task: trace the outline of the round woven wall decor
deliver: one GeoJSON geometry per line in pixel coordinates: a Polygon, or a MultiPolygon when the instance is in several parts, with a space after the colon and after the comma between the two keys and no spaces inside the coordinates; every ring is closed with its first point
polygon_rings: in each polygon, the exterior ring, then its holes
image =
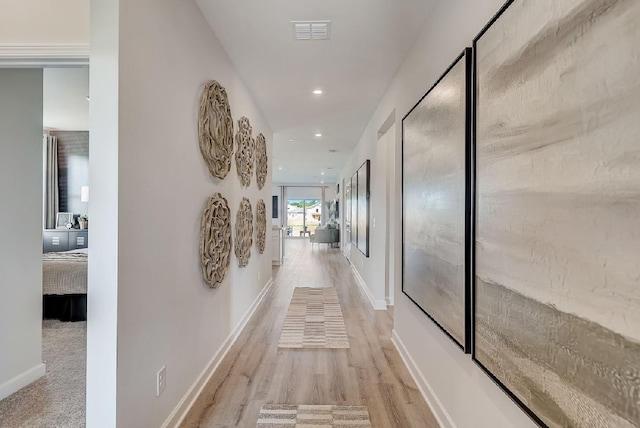
{"type": "Polygon", "coordinates": [[[264,253],[266,238],[266,207],[262,198],[257,202],[256,211],[256,245],[259,253],[262,254],[264,253]]]}
{"type": "Polygon", "coordinates": [[[258,189],[262,189],[265,183],[268,171],[268,163],[266,141],[264,136],[261,132],[256,138],[255,156],[256,170],[256,177],[257,181],[258,189]]]}
{"type": "Polygon", "coordinates": [[[201,153],[212,176],[224,179],[230,169],[233,150],[233,121],[226,91],[216,80],[206,83],[202,96],[199,113],[199,141],[201,153]]]}
{"type": "Polygon", "coordinates": [[[235,156],[237,170],[241,185],[249,188],[253,171],[255,141],[252,137],[252,128],[250,124],[249,119],[243,116],[238,121],[238,130],[235,137],[237,146],[235,156]]]}
{"type": "Polygon", "coordinates": [[[253,216],[251,202],[245,197],[243,197],[237,214],[235,229],[235,254],[237,258],[239,267],[243,267],[247,266],[251,255],[251,247],[253,243],[253,216]]]}
{"type": "Polygon", "coordinates": [[[229,268],[232,240],[231,234],[230,211],[227,200],[219,193],[214,193],[208,200],[207,205],[203,213],[201,223],[200,246],[201,267],[204,281],[210,288],[216,288],[223,280],[229,268]]]}

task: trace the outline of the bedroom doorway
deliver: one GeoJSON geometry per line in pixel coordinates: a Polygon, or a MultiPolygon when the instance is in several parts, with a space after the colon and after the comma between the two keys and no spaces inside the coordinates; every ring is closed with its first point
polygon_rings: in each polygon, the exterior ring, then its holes
{"type": "MultiPolygon", "coordinates": [[[[24,271],[19,290],[31,293],[29,298],[0,299],[10,304],[14,309],[2,307],[1,313],[10,314],[15,309],[21,316],[3,324],[20,333],[19,343],[8,347],[0,341],[0,347],[11,351],[0,367],[0,375],[12,369],[10,382],[0,377],[0,411],[3,426],[85,426],[87,259],[89,237],[87,228],[88,200],[88,155],[89,133],[88,66],[81,67],[13,69],[10,77],[16,81],[35,73],[38,79],[21,89],[3,93],[13,105],[12,110],[21,111],[21,120],[26,120],[25,110],[34,113],[29,126],[35,132],[22,143],[8,148],[8,157],[20,170],[12,173],[6,168],[2,169],[19,189],[20,199],[34,202],[33,207],[27,208],[20,202],[10,204],[20,215],[19,237],[8,237],[14,247],[28,245],[16,265],[24,271]],[[29,146],[30,169],[18,165],[26,154],[20,146],[29,146]],[[39,95],[25,100],[31,88],[37,88],[39,95]],[[14,360],[22,366],[13,368],[4,362],[14,360]],[[45,203],[47,192],[56,199],[49,204],[45,203]],[[21,103],[30,104],[22,109],[16,106],[21,103]],[[41,182],[41,190],[35,185],[31,181],[41,182]]],[[[0,128],[10,133],[22,126],[15,120],[0,128]]],[[[19,143],[21,139],[8,139],[8,144],[19,143]]]]}

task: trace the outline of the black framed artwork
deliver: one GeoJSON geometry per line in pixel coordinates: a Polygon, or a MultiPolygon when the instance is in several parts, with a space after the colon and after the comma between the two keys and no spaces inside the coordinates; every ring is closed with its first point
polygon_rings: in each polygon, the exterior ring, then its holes
{"type": "Polygon", "coordinates": [[[357,178],[357,232],[356,247],[367,257],[369,257],[369,218],[370,196],[370,160],[366,160],[359,168],[356,174],[357,178]]]}
{"type": "Polygon", "coordinates": [[[474,361],[541,426],[580,426],[633,427],[640,422],[640,284],[640,216],[640,153],[638,144],[640,105],[640,1],[541,0],[533,1],[510,0],[475,40],[475,184],[474,361]]]}
{"type": "Polygon", "coordinates": [[[273,195],[272,198],[272,219],[276,219],[279,217],[278,214],[278,197],[277,195],[273,195]]]}
{"type": "Polygon", "coordinates": [[[470,268],[469,232],[470,222],[470,163],[471,49],[467,48],[461,53],[438,80],[402,120],[403,251],[402,291],[417,305],[465,352],[470,352],[471,345],[470,296],[469,272],[470,268]]]}
{"type": "Polygon", "coordinates": [[[351,198],[351,207],[350,236],[350,240],[351,244],[357,247],[358,215],[358,189],[357,185],[358,181],[357,172],[350,178],[351,198]]]}

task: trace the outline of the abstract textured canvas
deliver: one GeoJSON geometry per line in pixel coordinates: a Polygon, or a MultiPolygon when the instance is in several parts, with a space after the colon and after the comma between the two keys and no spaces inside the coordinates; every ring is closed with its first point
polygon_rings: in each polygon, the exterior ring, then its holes
{"type": "Polygon", "coordinates": [[[466,204],[467,188],[467,158],[469,143],[468,90],[470,82],[470,50],[464,52],[403,120],[403,292],[425,312],[464,349],[468,349],[467,334],[468,319],[467,314],[466,248],[465,229],[467,218],[466,204]]]}
{"type": "Polygon", "coordinates": [[[537,422],[548,426],[640,427],[640,125],[640,3],[636,0],[516,0],[506,7],[475,41],[477,68],[476,201],[475,360],[512,394],[537,422]]]}

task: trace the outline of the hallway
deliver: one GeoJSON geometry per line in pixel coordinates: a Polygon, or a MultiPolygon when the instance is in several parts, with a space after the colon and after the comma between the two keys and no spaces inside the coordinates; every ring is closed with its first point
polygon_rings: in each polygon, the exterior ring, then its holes
{"type": "Polygon", "coordinates": [[[348,261],[339,249],[329,248],[324,245],[312,247],[308,240],[286,240],[287,261],[281,267],[273,269],[274,284],[261,306],[229,352],[183,422],[182,427],[255,427],[261,407],[265,404],[287,404],[367,406],[372,426],[381,428],[402,427],[438,427],[437,423],[391,341],[392,317],[385,311],[374,311],[352,274],[348,261]],[[294,287],[336,287],[340,301],[350,342],[350,349],[277,349],[278,342],[294,287]]]}

